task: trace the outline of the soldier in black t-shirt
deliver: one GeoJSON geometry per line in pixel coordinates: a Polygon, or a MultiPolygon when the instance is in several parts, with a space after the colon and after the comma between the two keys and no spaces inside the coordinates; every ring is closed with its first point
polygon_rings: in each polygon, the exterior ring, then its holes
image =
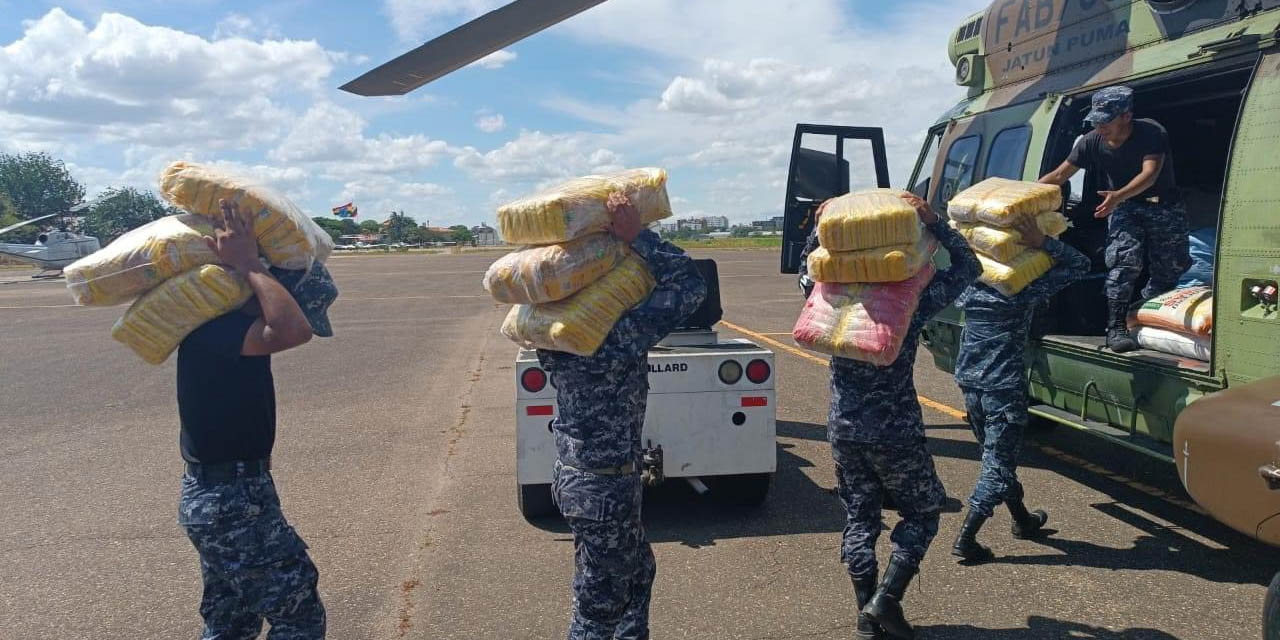
{"type": "Polygon", "coordinates": [[[308,271],[266,270],[259,261],[256,243],[248,217],[224,201],[215,236],[207,240],[221,262],[246,278],[256,297],[245,309],[218,317],[192,332],[179,346],[177,364],[177,398],[181,425],[180,450],[186,463],[178,519],[199,554],[204,587],[200,611],[204,621],[203,639],[257,638],[264,619],[271,623],[271,638],[307,639],[325,637],[326,615],[317,591],[318,571],[306,552],[307,546],[284,518],[271,474],[269,461],[275,437],[275,393],[269,356],[308,342],[312,335],[332,336],[325,310],[338,293],[324,265],[316,264],[308,271]]]}
{"type": "Polygon", "coordinates": [[[1107,266],[1109,270],[1105,287],[1108,303],[1107,346],[1117,352],[1131,351],[1139,347],[1127,330],[1126,320],[1134,289],[1145,265],[1150,279],[1140,295],[1149,298],[1174,288],[1179,278],[1190,266],[1187,216],[1176,185],[1168,134],[1160,124],[1150,119],[1133,119],[1132,90],[1126,87],[1109,87],[1094,94],[1086,122],[1095,129],[1079,139],[1068,158],[1062,165],[1039,180],[1043,183],[1062,185],[1082,168],[1097,175],[1105,189],[1098,193],[1104,199],[1095,212],[1095,218],[1108,218],[1107,266]]]}

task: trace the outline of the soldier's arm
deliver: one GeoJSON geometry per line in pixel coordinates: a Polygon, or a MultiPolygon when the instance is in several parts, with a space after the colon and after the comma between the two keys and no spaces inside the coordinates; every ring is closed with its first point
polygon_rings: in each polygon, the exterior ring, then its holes
{"type": "Polygon", "coordinates": [[[809,255],[819,247],[818,230],[816,222],[807,239],[806,244],[800,256],[799,269],[799,284],[807,300],[813,288],[815,282],[809,277],[807,264],[809,255]]]}
{"type": "Polygon", "coordinates": [[[1072,283],[1088,274],[1092,266],[1089,258],[1077,249],[1055,238],[1046,237],[1040,247],[1054,259],[1054,266],[1049,272],[1037,279],[1017,295],[1018,302],[1030,305],[1034,305],[1046,300],[1072,283]]]}
{"type": "Polygon", "coordinates": [[[944,221],[939,220],[926,225],[926,229],[933,234],[950,255],[951,265],[947,270],[936,274],[922,295],[916,314],[916,318],[927,320],[955,301],[965,289],[975,281],[982,271],[981,265],[973,251],[960,234],[948,226],[944,221]]]}
{"type": "Polygon", "coordinates": [[[644,260],[656,282],[654,290],[646,301],[625,314],[610,333],[609,340],[617,340],[622,348],[636,355],[645,353],[679,325],[686,318],[698,309],[707,296],[707,286],[690,257],[673,244],[663,241],[652,231],[644,230],[631,243],[631,248],[644,260]]]}
{"type": "Polygon", "coordinates": [[[1077,165],[1072,164],[1070,160],[1066,160],[1058,167],[1041,177],[1038,182],[1046,184],[1051,184],[1061,186],[1071,179],[1080,169],[1077,165]]]}

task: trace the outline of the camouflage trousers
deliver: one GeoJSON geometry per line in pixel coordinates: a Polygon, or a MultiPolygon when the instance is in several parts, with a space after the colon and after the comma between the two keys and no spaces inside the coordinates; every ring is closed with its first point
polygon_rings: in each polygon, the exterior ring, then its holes
{"type": "Polygon", "coordinates": [[[1131,201],[1120,204],[1108,218],[1108,242],[1105,254],[1108,273],[1104,289],[1108,300],[1127,305],[1132,301],[1134,289],[1145,265],[1150,279],[1140,295],[1145,299],[1173,289],[1182,275],[1191,265],[1189,246],[1189,231],[1186,213],[1182,205],[1163,205],[1131,201]]]}
{"type": "Polygon", "coordinates": [[[642,640],[649,638],[648,613],[656,565],[641,522],[642,485],[639,474],[617,475],[598,475],[556,462],[552,489],[553,499],[574,535],[575,567],[572,621],[567,636],[569,640],[642,640]]]}
{"type": "Polygon", "coordinates": [[[202,640],[248,640],[258,638],[264,619],[271,624],[270,640],[311,640],[325,637],[326,615],[317,590],[318,571],[306,552],[307,547],[283,516],[273,480],[268,472],[223,482],[211,482],[184,475],[179,510],[179,521],[199,554],[204,586],[200,610],[204,623],[202,640]]]}
{"type": "Polygon", "coordinates": [[[919,565],[938,530],[941,510],[945,503],[945,491],[935,469],[932,457],[922,439],[916,444],[871,444],[840,440],[832,441],[839,495],[848,515],[843,534],[841,557],[852,576],[858,578],[878,574],[875,546],[882,528],[882,498],[886,493],[897,506],[901,519],[892,531],[892,556],[913,566],[919,565]]]}
{"type": "Polygon", "coordinates": [[[1022,388],[987,390],[962,387],[970,425],[981,449],[981,467],[980,474],[969,504],[971,510],[989,518],[998,506],[1006,501],[1022,501],[1024,493],[1016,474],[1018,454],[1022,445],[1024,430],[1028,420],[1026,391],[1022,388]]]}

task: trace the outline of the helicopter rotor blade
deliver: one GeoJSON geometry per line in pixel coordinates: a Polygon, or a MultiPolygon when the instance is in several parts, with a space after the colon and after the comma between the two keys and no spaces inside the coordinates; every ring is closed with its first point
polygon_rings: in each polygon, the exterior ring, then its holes
{"type": "Polygon", "coordinates": [[[428,42],[376,68],[343,85],[340,89],[360,96],[382,96],[403,95],[477,60],[604,2],[606,0],[515,0],[428,42]]]}
{"type": "Polygon", "coordinates": [[[49,214],[47,215],[22,221],[4,228],[0,229],[0,235],[24,226],[32,224],[51,218],[59,216],[61,214],[49,214]]]}

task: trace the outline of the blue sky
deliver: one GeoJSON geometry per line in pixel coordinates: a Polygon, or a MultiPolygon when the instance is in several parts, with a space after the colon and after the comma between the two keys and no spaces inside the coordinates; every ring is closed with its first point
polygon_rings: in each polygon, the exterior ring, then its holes
{"type": "Polygon", "coordinates": [[[116,184],[153,189],[160,169],[177,158],[212,163],[278,187],[316,216],[352,199],[363,217],[379,219],[398,209],[433,225],[493,223],[493,209],[510,199],[576,175],[633,166],[665,166],[677,215],[723,215],[740,222],[774,215],[780,209],[792,130],[798,121],[887,127],[893,183],[904,185],[926,127],[962,96],[946,56],[947,34],[985,4],[974,0],[734,0],[613,0],[401,98],[360,98],[335,88],[391,57],[501,4],[503,0],[386,0],[364,3],[311,0],[256,2],[75,0],[58,2],[0,1],[0,86],[0,152],[47,151],[65,160],[91,193],[116,184]]]}

